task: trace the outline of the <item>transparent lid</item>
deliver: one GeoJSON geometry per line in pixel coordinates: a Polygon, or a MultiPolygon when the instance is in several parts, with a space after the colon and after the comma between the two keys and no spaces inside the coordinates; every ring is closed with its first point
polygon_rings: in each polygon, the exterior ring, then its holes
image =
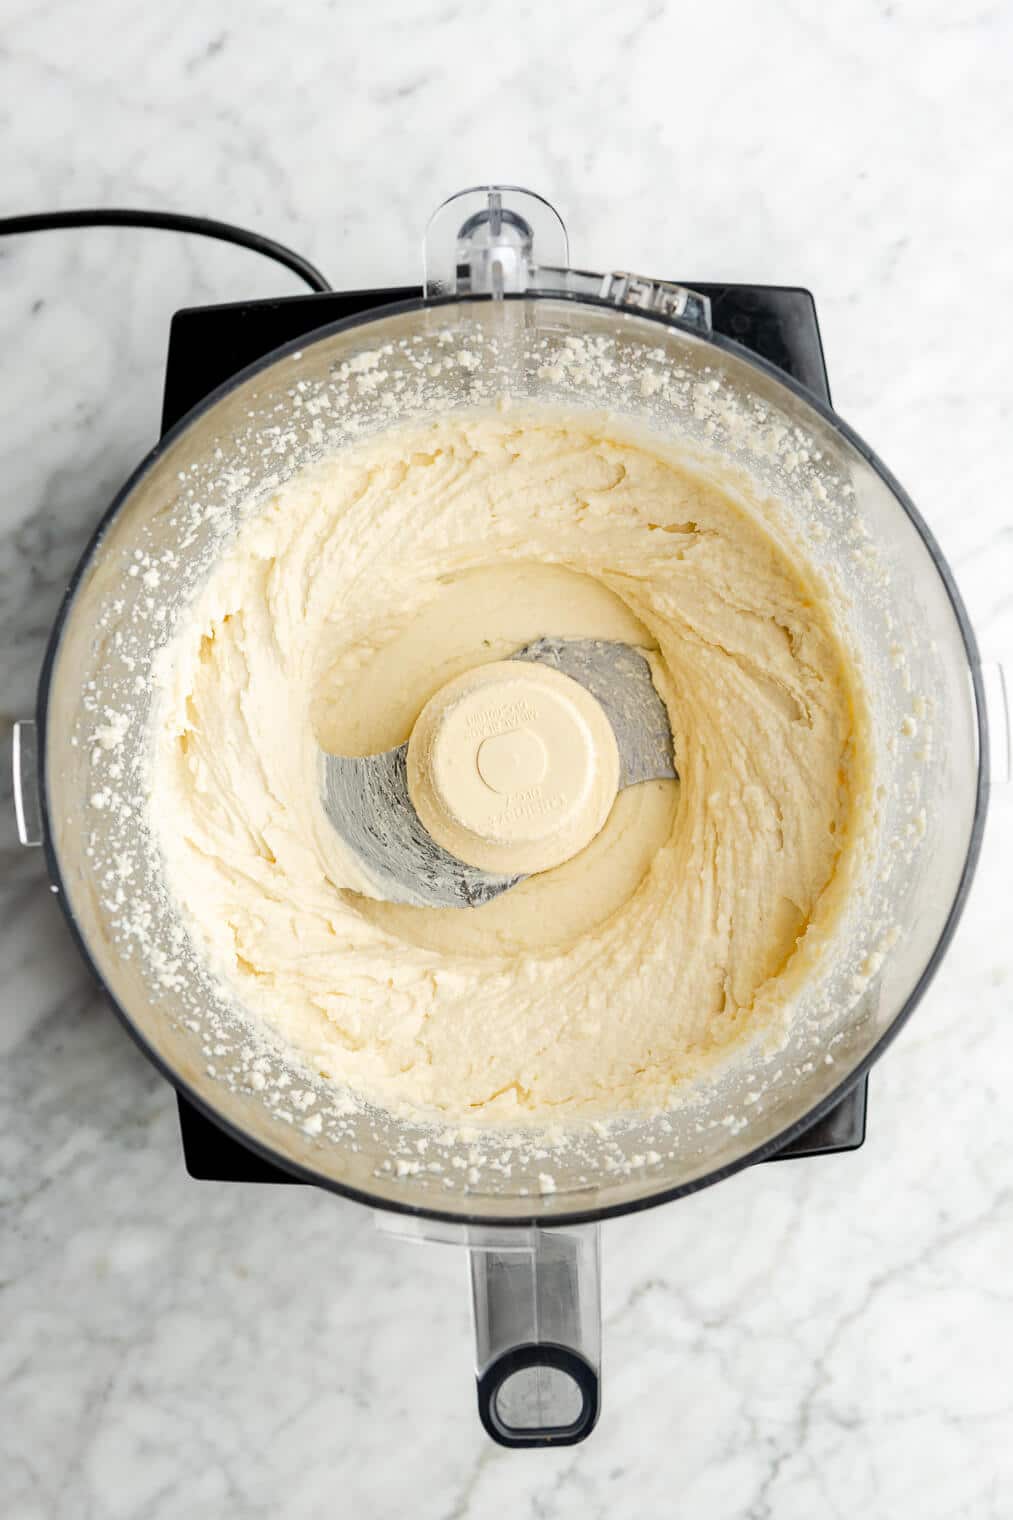
{"type": "Polygon", "coordinates": [[[323,330],[246,371],[173,430],[127,484],[87,554],[56,631],[40,697],[45,808],[51,868],[82,944],[127,1022],[151,1054],[200,1107],[247,1143],[309,1179],[391,1208],[496,1222],[581,1218],[640,1206],[731,1170],[813,1119],[868,1062],[917,996],[952,924],[973,858],[986,786],[980,680],[973,643],[948,571],[905,496],[868,450],[833,414],[732,343],[707,335],[706,308],[687,291],[628,276],[581,276],[549,294],[520,227],[511,223],[511,258],[490,255],[495,229],[479,221],[480,257],[469,264],[456,237],[448,259],[430,259],[431,284],[482,277],[492,289],[384,309],[323,330]],[[253,1066],[247,1028],[222,1002],[196,959],[166,976],[165,948],[179,947],[181,931],[140,830],[140,809],[95,809],[109,759],[89,741],[100,708],[123,715],[125,766],[140,766],[149,711],[151,655],[236,526],[240,507],[314,458],[391,424],[408,418],[485,405],[503,394],[536,402],[621,413],[713,461],[740,469],[752,488],[776,500],[781,528],[839,592],[839,614],[865,674],[877,744],[877,824],[861,889],[849,905],[835,955],[803,998],[785,1047],[756,1050],[670,1113],[557,1135],[503,1139],[514,1153],[509,1169],[498,1164],[498,1145],[394,1118],[308,1077],[280,1051],[261,1052],[253,1066]],[[137,556],[174,554],[174,583],[153,624],[144,580],[128,573],[137,556]],[[312,1088],[312,1123],[284,1095],[312,1088]]]}

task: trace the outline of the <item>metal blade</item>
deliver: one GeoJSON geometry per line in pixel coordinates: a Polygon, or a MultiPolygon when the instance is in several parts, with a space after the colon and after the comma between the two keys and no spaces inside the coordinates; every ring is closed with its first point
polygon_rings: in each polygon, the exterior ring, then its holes
{"type": "Polygon", "coordinates": [[[543,636],[511,657],[516,660],[544,663],[563,672],[591,692],[606,713],[616,737],[620,758],[620,787],[624,787],[655,778],[677,778],[667,711],[654,685],[648,660],[633,647],[617,641],[591,640],[568,640],[543,636]]]}
{"type": "MultiPolygon", "coordinates": [[[[438,845],[421,823],[411,802],[406,784],[407,742],[389,751],[362,757],[321,755],[321,790],[324,807],[335,830],[357,858],[380,896],[389,901],[429,907],[466,907],[480,905],[516,885],[524,876],[502,876],[468,865],[438,845]]],[[[548,664],[587,688],[602,706],[615,733],[620,759],[620,787],[651,779],[676,777],[667,711],[652,681],[648,660],[631,646],[614,641],[541,638],[516,653],[512,659],[548,664]]]]}
{"type": "Polygon", "coordinates": [[[383,899],[420,906],[461,907],[477,906],[514,886],[523,877],[495,875],[467,864],[441,847],[424,828],[409,798],[406,775],[407,742],[393,750],[365,757],[322,756],[322,800],[333,827],[358,858],[383,899]]]}

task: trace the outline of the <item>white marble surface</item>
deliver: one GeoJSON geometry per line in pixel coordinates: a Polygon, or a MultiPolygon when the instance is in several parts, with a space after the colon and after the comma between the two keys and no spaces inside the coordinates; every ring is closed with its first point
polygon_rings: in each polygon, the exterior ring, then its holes
{"type": "MultiPolygon", "coordinates": [[[[1013,802],[997,798],[974,897],[943,969],[912,1024],[873,1076],[868,1144],[858,1155],[756,1169],[702,1195],[606,1229],[606,1409],[593,1440],[566,1452],[506,1454],[486,1441],[475,1420],[463,1262],[452,1250],[417,1250],[378,1238],[366,1211],[312,1192],[191,1183],[181,1168],[173,1096],[135,1050],[91,987],[46,890],[40,855],[17,852],[5,806],[2,893],[3,1301],[0,1513],[12,1520],[166,1520],[177,1517],[415,1516],[417,1520],[687,1515],[697,1520],[809,1520],[812,1515],[994,1520],[1013,1514],[1013,1299],[1008,1268],[1013,1250],[1013,955],[1009,920],[1013,802]]],[[[6,0],[0,95],[5,121],[3,211],[122,202],[208,212],[272,232],[313,256],[340,287],[412,280],[423,219],[442,196],[476,179],[512,179],[546,192],[568,216],[577,262],[675,275],[807,283],[818,300],[836,403],[908,485],[954,564],[986,650],[1013,649],[1013,472],[1008,367],[1013,341],[1013,203],[1005,188],[1013,146],[1013,12],[975,0],[746,4],[432,4],[377,0],[368,5],[49,3],[6,0]]],[[[155,436],[168,316],[180,305],[296,290],[294,280],[251,255],[152,232],[37,236],[0,246],[3,721],[30,710],[45,635],[81,545],[114,488],[155,436]]]]}

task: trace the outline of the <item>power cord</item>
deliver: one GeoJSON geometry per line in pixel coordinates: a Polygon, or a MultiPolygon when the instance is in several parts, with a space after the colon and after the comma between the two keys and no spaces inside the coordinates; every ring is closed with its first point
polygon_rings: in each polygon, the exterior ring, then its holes
{"type": "Polygon", "coordinates": [[[250,249],[288,268],[316,292],[329,292],[332,287],[321,272],[309,261],[284,245],[262,235],[234,225],[212,219],[165,212],[112,208],[108,209],[86,209],[42,213],[0,218],[0,236],[62,229],[107,226],[124,226],[167,230],[208,237],[250,249]]]}

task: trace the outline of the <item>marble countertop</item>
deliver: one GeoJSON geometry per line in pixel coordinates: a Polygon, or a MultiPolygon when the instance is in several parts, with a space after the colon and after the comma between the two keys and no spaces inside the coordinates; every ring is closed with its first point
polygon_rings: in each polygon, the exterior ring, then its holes
{"type": "MultiPolygon", "coordinates": [[[[558,1452],[506,1453],[485,1439],[475,1416],[464,1261],[452,1248],[419,1250],[378,1236],[368,1211],[309,1190],[196,1184],[183,1174],[173,1093],[138,1054],[91,985],[47,891],[41,854],[16,849],[9,804],[1,808],[3,1307],[0,1510],[8,1520],[162,1520],[199,1517],[413,1516],[415,1520],[687,1515],[697,1520],[809,1520],[812,1515],[997,1520],[1013,1513],[1013,1106],[1013,937],[1009,926],[1013,801],[997,794],[976,887],[946,962],[910,1026],[871,1077],[868,1143],[855,1155],[755,1169],[701,1195],[605,1228],[605,1414],[588,1444],[558,1452]]],[[[514,180],[546,193],[568,218],[576,263],[674,276],[807,284],[816,294],[836,405],[904,480],[951,560],[987,653],[1013,650],[1013,451],[1007,359],[1013,345],[1013,200],[1001,190],[1013,149],[1013,12],[965,0],[836,6],[665,3],[445,6],[388,0],[360,6],[211,3],[154,8],[107,0],[86,7],[8,0],[0,91],[6,118],[2,213],[105,202],[209,213],[276,234],[320,263],[338,288],[413,281],[421,226],[442,197],[475,180],[514,180]]],[[[30,712],[46,632],[83,543],[114,490],[156,436],[168,318],[180,306],[296,291],[292,277],[248,253],[158,233],[97,232],[26,237],[0,244],[3,724],[30,712]]]]}

